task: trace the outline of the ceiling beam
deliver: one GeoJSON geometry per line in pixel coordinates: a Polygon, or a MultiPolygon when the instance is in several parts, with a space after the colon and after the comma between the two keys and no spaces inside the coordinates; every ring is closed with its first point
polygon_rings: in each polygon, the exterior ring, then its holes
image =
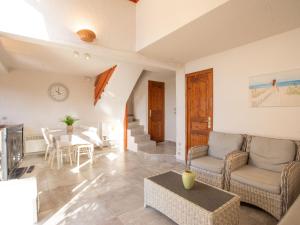
{"type": "MultiPolygon", "coordinates": [[[[48,47],[64,47],[71,48],[73,52],[73,50],[88,52],[93,55],[94,54],[100,57],[104,60],[112,60],[113,64],[120,62],[141,65],[147,70],[159,72],[174,71],[183,67],[183,64],[167,63],[157,60],[146,57],[138,53],[134,52],[118,50],[115,50],[95,45],[87,45],[55,41],[48,41],[42,40],[11,34],[5,33],[0,31],[0,36],[11,39],[17,41],[34,44],[36,45],[48,47]]],[[[1,41],[0,44],[0,57],[3,55],[1,51],[1,41]]],[[[14,68],[8,68],[9,71],[14,68]]]]}

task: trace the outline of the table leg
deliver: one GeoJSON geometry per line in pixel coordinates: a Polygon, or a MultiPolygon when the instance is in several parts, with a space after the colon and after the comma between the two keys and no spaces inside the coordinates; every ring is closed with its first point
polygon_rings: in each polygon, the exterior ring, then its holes
{"type": "Polygon", "coordinates": [[[60,166],[61,154],[59,149],[56,150],[57,162],[57,169],[60,169],[60,166]]]}
{"type": "Polygon", "coordinates": [[[71,150],[72,146],[70,146],[68,147],[68,151],[70,163],[71,167],[72,165],[72,161],[71,150]]]}
{"type": "Polygon", "coordinates": [[[50,165],[52,169],[53,167],[54,161],[56,150],[53,150],[52,155],[50,161],[50,165]]]}
{"type": "Polygon", "coordinates": [[[77,150],[77,167],[79,170],[80,160],[80,147],[78,147],[77,150]]]}
{"type": "Polygon", "coordinates": [[[93,164],[93,159],[94,149],[94,145],[91,145],[90,150],[90,164],[93,164]]]}

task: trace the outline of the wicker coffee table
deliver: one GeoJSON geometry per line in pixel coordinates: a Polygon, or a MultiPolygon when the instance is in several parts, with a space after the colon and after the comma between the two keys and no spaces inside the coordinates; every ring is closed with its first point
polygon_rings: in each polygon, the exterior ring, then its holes
{"type": "Polygon", "coordinates": [[[165,173],[147,178],[144,179],[144,203],[145,207],[149,206],[154,208],[170,218],[179,225],[235,225],[239,224],[239,220],[240,198],[236,195],[214,187],[197,181],[195,182],[195,186],[190,190],[185,190],[182,183],[181,174],[171,171],[165,173]]]}

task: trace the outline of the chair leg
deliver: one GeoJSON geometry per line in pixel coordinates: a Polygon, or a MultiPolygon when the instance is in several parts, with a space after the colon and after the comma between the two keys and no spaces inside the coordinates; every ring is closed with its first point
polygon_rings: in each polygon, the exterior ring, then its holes
{"type": "Polygon", "coordinates": [[[56,155],[56,151],[55,149],[51,155],[53,155],[51,157],[50,164],[52,169],[53,169],[54,159],[56,155]]]}
{"type": "Polygon", "coordinates": [[[80,160],[80,147],[78,147],[77,150],[77,167],[79,170],[80,160]]]}
{"type": "Polygon", "coordinates": [[[60,169],[60,165],[62,162],[62,153],[60,149],[58,149],[56,153],[57,159],[57,169],[60,169]]]}
{"type": "Polygon", "coordinates": [[[50,146],[48,145],[47,144],[45,155],[45,160],[47,160],[47,156],[49,151],[50,146]]]}
{"type": "Polygon", "coordinates": [[[76,159],[76,150],[73,145],[71,149],[72,157],[72,159],[75,163],[76,159]]]}
{"type": "Polygon", "coordinates": [[[51,162],[53,157],[53,152],[55,151],[51,151],[49,154],[48,161],[48,165],[52,163],[51,162]]]}
{"type": "Polygon", "coordinates": [[[90,164],[93,164],[93,157],[94,151],[94,147],[92,144],[90,147],[90,164]]]}
{"type": "Polygon", "coordinates": [[[60,166],[63,167],[64,161],[63,160],[64,154],[62,153],[64,153],[62,149],[60,149],[60,166]]]}
{"type": "Polygon", "coordinates": [[[72,146],[68,147],[68,151],[70,163],[71,167],[72,165],[72,158],[71,151],[71,147],[72,146]]]}

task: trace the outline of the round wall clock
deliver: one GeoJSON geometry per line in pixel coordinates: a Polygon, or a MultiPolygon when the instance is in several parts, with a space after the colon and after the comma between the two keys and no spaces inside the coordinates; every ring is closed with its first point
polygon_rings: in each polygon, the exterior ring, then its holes
{"type": "Polygon", "coordinates": [[[56,101],[64,101],[68,98],[69,94],[69,92],[68,88],[64,85],[60,83],[54,83],[52,84],[51,84],[48,90],[48,93],[51,98],[56,101]]]}

